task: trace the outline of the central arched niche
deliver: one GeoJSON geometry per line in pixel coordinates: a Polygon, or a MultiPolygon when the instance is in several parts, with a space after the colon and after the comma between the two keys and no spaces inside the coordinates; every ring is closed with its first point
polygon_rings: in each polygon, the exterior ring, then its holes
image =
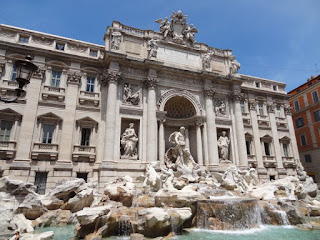
{"type": "Polygon", "coordinates": [[[189,100],[184,97],[180,96],[175,96],[171,98],[166,102],[164,109],[167,113],[166,112],[166,117],[174,119],[185,119],[190,118],[196,115],[196,110],[194,106],[189,100]]]}
{"type": "Polygon", "coordinates": [[[197,112],[195,107],[191,101],[184,96],[173,96],[167,100],[164,107],[164,111],[166,112],[165,133],[164,132],[165,138],[165,149],[166,151],[173,146],[169,141],[169,137],[173,132],[178,131],[181,126],[183,126],[187,129],[185,134],[187,135],[186,138],[187,146],[195,159],[197,155],[196,148],[196,131],[194,122],[197,117],[197,112]]]}

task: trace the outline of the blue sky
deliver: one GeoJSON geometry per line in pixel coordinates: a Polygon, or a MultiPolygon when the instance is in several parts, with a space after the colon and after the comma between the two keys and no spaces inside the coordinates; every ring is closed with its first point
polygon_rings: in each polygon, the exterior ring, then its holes
{"type": "Polygon", "coordinates": [[[50,0],[0,0],[0,23],[58,35],[99,44],[103,44],[103,36],[107,27],[115,20],[136,28],[158,30],[159,26],[153,20],[170,16],[172,11],[182,10],[188,17],[189,23],[193,23],[199,32],[196,36],[197,42],[203,42],[211,46],[224,49],[232,49],[233,53],[241,64],[239,73],[281,81],[287,84],[286,90],[289,91],[307,81],[310,75],[320,75],[320,27],[319,20],[320,0],[202,0],[194,1],[186,0],[182,1],[174,0],[169,1],[165,0],[123,0],[119,1],[99,0],[50,0]]]}

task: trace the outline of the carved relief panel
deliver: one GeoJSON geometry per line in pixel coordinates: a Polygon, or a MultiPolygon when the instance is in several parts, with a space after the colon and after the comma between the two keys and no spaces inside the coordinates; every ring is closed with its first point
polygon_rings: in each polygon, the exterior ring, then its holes
{"type": "Polygon", "coordinates": [[[122,102],[123,104],[128,105],[139,106],[141,101],[141,87],[138,85],[134,85],[127,82],[123,84],[122,102]]]}

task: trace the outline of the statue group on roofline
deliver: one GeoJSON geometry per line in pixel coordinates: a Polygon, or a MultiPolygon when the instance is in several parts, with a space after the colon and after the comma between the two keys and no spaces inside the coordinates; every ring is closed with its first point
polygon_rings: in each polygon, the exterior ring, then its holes
{"type": "Polygon", "coordinates": [[[160,32],[165,40],[169,39],[176,43],[183,44],[187,43],[191,45],[191,46],[196,42],[194,37],[195,35],[198,31],[194,26],[193,24],[188,25],[187,20],[187,15],[183,15],[183,14],[180,10],[177,12],[172,12],[172,15],[170,16],[171,20],[169,21],[167,17],[163,20],[162,18],[155,20],[155,22],[160,23],[160,32]]]}

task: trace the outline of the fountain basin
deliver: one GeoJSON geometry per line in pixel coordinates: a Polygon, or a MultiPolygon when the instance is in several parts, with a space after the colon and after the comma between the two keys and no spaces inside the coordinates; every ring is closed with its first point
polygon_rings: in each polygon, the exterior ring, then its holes
{"type": "Polygon", "coordinates": [[[218,199],[202,200],[197,201],[197,228],[215,230],[240,230],[245,229],[258,228],[261,224],[261,218],[260,211],[258,206],[258,202],[256,199],[248,198],[228,198],[224,199],[216,198],[218,199]]]}

